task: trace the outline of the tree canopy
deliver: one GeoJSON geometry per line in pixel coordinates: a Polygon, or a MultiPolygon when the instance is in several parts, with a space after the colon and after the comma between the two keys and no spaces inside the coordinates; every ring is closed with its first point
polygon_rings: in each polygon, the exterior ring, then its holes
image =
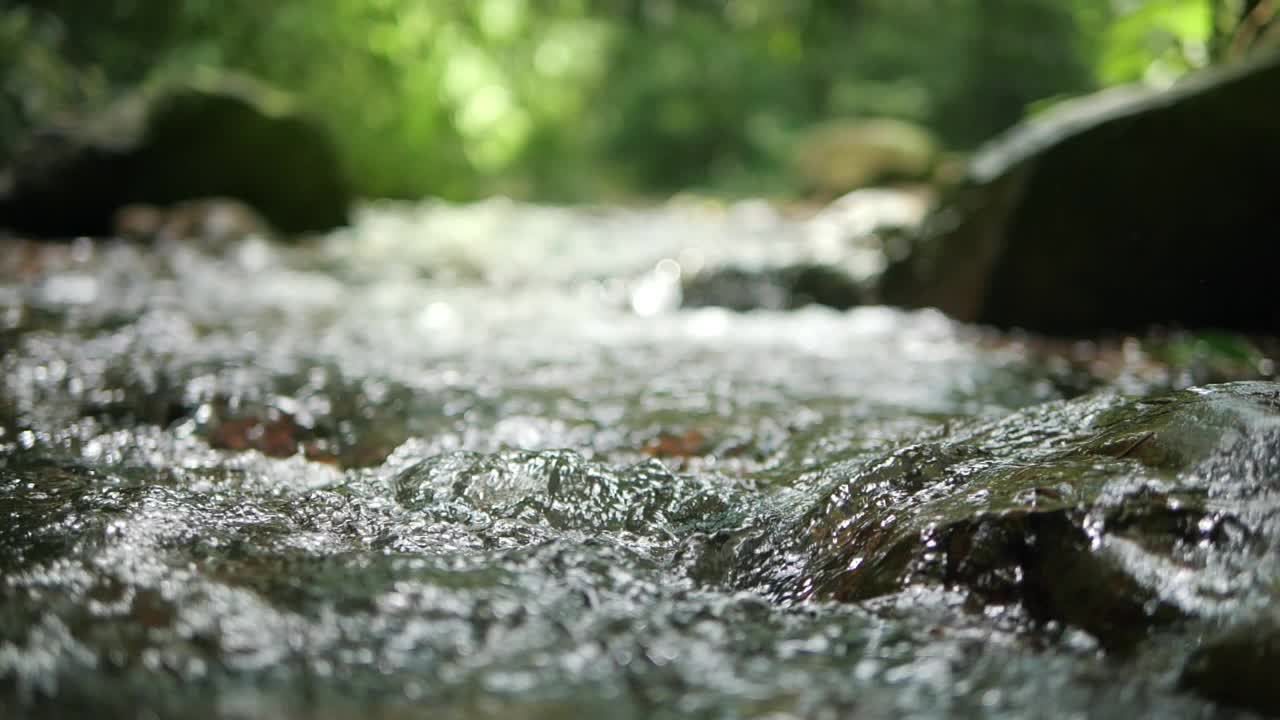
{"type": "Polygon", "coordinates": [[[1111,84],[1143,80],[1160,83],[1240,51],[1239,32],[1259,4],[1250,0],[699,0],[428,0],[175,0],[171,2],[44,0],[12,3],[0,12],[0,158],[25,128],[94,107],[135,86],[213,70],[245,71],[292,92],[332,130],[362,194],[406,197],[430,194],[461,200],[498,192],[552,200],[637,196],[690,187],[735,192],[777,192],[784,188],[788,154],[808,129],[833,118],[893,117],[929,127],[949,149],[968,150],[1047,103],[1111,84]]]}

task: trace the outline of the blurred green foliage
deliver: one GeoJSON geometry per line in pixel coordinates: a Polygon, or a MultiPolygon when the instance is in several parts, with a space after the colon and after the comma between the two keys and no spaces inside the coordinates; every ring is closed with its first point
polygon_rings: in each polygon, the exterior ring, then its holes
{"type": "Polygon", "coordinates": [[[1098,60],[1099,79],[1105,83],[1116,83],[1141,78],[1157,83],[1170,82],[1188,71],[1207,65],[1209,58],[1209,45],[1213,24],[1213,12],[1205,3],[1188,0],[1149,0],[1143,3],[1133,3],[1131,8],[1119,14],[1106,30],[1098,60]]]}
{"type": "Polygon", "coordinates": [[[1241,0],[457,0],[39,0],[0,7],[0,158],[23,128],[99,104],[130,88],[213,68],[245,71],[293,92],[333,130],[357,186],[365,195],[470,198],[497,192],[554,200],[627,198],[691,187],[747,193],[785,192],[789,155],[807,130],[833,118],[889,117],[922,123],[951,148],[968,149],[1015,122],[1038,100],[1087,92],[1101,85],[1141,79],[1160,81],[1209,63],[1212,48],[1241,0]]]}

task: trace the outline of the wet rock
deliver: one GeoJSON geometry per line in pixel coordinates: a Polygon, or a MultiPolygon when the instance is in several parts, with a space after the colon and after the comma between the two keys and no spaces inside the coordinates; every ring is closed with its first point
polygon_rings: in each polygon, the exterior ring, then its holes
{"type": "Polygon", "coordinates": [[[1280,692],[1275,683],[1275,668],[1280,666],[1280,624],[1273,615],[1240,624],[1212,637],[1192,654],[1182,672],[1180,683],[1183,687],[1218,701],[1271,716],[1280,715],[1280,692]]]}
{"type": "Polygon", "coordinates": [[[793,309],[813,304],[844,310],[859,305],[864,294],[859,283],[839,267],[814,263],[807,263],[787,267],[750,270],[734,267],[719,268],[697,274],[685,281],[682,289],[683,305],[687,307],[722,307],[737,311],[793,309]]]}
{"type": "Polygon", "coordinates": [[[1280,160],[1280,126],[1271,120],[1279,110],[1275,88],[1280,85],[1280,55],[1254,63],[1197,76],[1164,93],[1122,88],[1075,101],[998,139],[974,158],[967,181],[941,203],[910,258],[892,269],[883,290],[889,302],[911,306],[934,306],[959,319],[1059,334],[1092,334],[1102,330],[1136,330],[1159,324],[1273,332],[1280,327],[1280,310],[1270,297],[1271,269],[1280,261],[1271,190],[1280,160]]]}
{"type": "Polygon", "coordinates": [[[864,601],[920,585],[961,589],[976,608],[1017,605],[1040,623],[1054,622],[1084,629],[1112,652],[1128,653],[1155,627],[1183,618],[1217,618],[1231,612],[1243,598],[1267,591],[1277,559],[1267,551],[1280,536],[1280,384],[1238,383],[1190,390],[1150,400],[1126,401],[1111,394],[1037,407],[996,422],[960,427],[935,441],[907,445],[872,461],[834,467],[799,483],[828,483],[820,501],[796,520],[724,537],[708,545],[705,571],[787,602],[813,600],[864,601]]]}
{"type": "Polygon", "coordinates": [[[16,153],[8,189],[0,191],[0,225],[25,234],[48,237],[99,236],[111,233],[116,212],[132,203],[166,206],[205,197],[230,197],[252,206],[274,227],[287,234],[321,231],[345,224],[351,197],[330,138],[319,126],[290,106],[289,100],[242,78],[222,77],[132,95],[100,114],[74,125],[47,128],[33,134],[16,153]]]}
{"type": "Polygon", "coordinates": [[[747,311],[755,309],[770,309],[775,310],[787,308],[790,300],[788,291],[770,271],[751,271],[738,268],[721,268],[700,273],[685,281],[682,288],[682,306],[687,307],[721,307],[736,311],[747,311]]]}

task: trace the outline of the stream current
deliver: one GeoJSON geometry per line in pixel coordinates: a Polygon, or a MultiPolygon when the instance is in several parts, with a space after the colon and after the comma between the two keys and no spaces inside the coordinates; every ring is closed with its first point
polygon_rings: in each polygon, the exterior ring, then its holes
{"type": "MultiPolygon", "coordinates": [[[[494,201],[472,206],[379,206],[363,209],[352,227],[304,247],[251,238],[210,249],[191,244],[152,248],[104,240],[45,246],[8,241],[0,272],[0,717],[365,718],[646,718],[1221,717],[1235,712],[1180,687],[1178,676],[1197,635],[1176,623],[1143,636],[1137,651],[1114,652],[1104,629],[954,583],[897,575],[888,588],[828,590],[806,578],[814,544],[839,544],[858,514],[819,532],[825,506],[896,452],[971,432],[983,458],[1065,447],[1105,410],[1202,380],[1144,360],[1136,350],[1101,370],[1045,358],[1018,341],[955,324],[935,312],[868,307],[746,311],[680,307],[681,278],[728,262],[746,268],[806,260],[841,263],[857,276],[869,257],[759,206],[609,210],[539,208],[494,201]]],[[[873,516],[886,527],[897,521],[886,504],[873,516]]],[[[861,557],[837,548],[852,573],[861,557]]]]}

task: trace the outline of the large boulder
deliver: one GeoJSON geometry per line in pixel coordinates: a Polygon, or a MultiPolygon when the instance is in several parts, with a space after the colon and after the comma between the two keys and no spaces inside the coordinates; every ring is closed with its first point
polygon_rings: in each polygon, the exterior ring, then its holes
{"type": "Polygon", "coordinates": [[[912,256],[885,276],[883,291],[886,301],[909,306],[935,306],[959,319],[1065,335],[1134,330],[1154,325],[1209,327],[1272,332],[1280,330],[1280,304],[1273,299],[1274,270],[1280,266],[1280,241],[1275,186],[1280,154],[1280,55],[1248,64],[1198,75],[1164,92],[1120,88],[1075,101],[1011,131],[978,154],[965,181],[932,216],[912,256]]]}
{"type": "Polygon", "coordinates": [[[35,236],[60,237],[110,234],[117,209],[130,204],[169,205],[193,199],[216,196],[238,199],[255,208],[273,227],[286,234],[321,231],[345,224],[351,199],[332,141],[322,129],[291,106],[287,98],[248,80],[223,76],[134,94],[89,120],[40,130],[23,142],[0,189],[0,226],[35,236]]]}

